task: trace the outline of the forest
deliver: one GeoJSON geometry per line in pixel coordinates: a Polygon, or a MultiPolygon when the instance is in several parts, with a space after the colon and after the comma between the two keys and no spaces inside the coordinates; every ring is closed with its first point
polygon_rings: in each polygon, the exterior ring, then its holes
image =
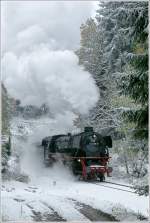
{"type": "Polygon", "coordinates": [[[114,151],[117,155],[118,162],[122,165],[123,164],[126,170],[126,174],[142,180],[142,188],[138,184],[137,188],[142,190],[138,193],[148,193],[146,183],[148,175],[147,165],[148,167],[148,3],[146,2],[131,3],[127,2],[117,2],[107,3],[100,3],[100,7],[97,12],[96,19],[88,19],[86,23],[81,25],[81,37],[80,48],[76,52],[79,57],[79,63],[83,65],[92,75],[96,82],[96,84],[100,90],[100,98],[95,108],[93,108],[88,117],[80,117],[80,124],[88,122],[94,126],[99,131],[111,131],[115,139],[115,132],[118,139],[115,144],[114,151]]]}

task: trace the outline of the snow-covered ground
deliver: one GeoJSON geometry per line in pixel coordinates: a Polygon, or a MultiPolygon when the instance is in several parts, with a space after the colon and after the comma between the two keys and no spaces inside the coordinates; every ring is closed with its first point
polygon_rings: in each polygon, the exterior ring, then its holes
{"type": "MultiPolygon", "coordinates": [[[[53,167],[45,167],[43,163],[43,151],[40,145],[42,138],[46,136],[61,133],[73,132],[80,131],[75,129],[71,120],[73,120],[72,114],[68,114],[64,115],[60,115],[54,120],[47,118],[36,120],[25,120],[17,118],[13,120],[12,124],[13,146],[13,156],[18,155],[19,159],[18,165],[13,158],[9,161],[11,174],[18,174],[28,176],[28,181],[24,182],[20,182],[14,179],[2,181],[2,191],[1,195],[2,201],[2,215],[3,221],[74,221],[110,221],[118,220],[125,221],[136,220],[142,215],[148,218],[148,197],[139,196],[130,189],[131,192],[113,189],[112,187],[106,187],[107,183],[96,184],[78,181],[67,168],[60,163],[57,164],[53,167]]],[[[116,187],[122,189],[121,185],[116,187]]]]}

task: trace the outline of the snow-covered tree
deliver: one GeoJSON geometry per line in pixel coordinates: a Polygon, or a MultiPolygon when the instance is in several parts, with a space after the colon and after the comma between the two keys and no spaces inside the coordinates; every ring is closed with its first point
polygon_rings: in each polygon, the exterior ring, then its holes
{"type": "Polygon", "coordinates": [[[4,170],[6,168],[8,159],[11,152],[11,149],[10,144],[11,146],[10,139],[10,123],[12,107],[11,103],[11,99],[10,99],[7,91],[3,83],[1,84],[2,100],[2,114],[1,112],[2,120],[2,170],[4,170]]]}
{"type": "Polygon", "coordinates": [[[127,35],[131,42],[132,40],[132,45],[131,49],[125,52],[127,62],[130,69],[126,69],[124,73],[121,78],[121,84],[120,84],[122,92],[121,93],[132,98],[135,102],[138,105],[136,109],[126,112],[127,117],[130,122],[134,122],[136,125],[136,129],[135,136],[143,138],[148,137],[148,3],[144,2],[134,6],[131,11],[129,15],[130,19],[130,30],[127,35]]]}
{"type": "Polygon", "coordinates": [[[2,96],[2,134],[9,134],[9,123],[11,114],[10,109],[10,102],[8,94],[6,89],[3,83],[1,84],[2,96]]]}
{"type": "Polygon", "coordinates": [[[109,76],[105,73],[104,54],[104,37],[98,30],[97,24],[95,20],[91,18],[89,19],[88,19],[86,23],[81,25],[81,34],[80,49],[76,51],[77,54],[79,58],[79,64],[84,66],[85,69],[91,73],[99,89],[99,100],[96,106],[91,110],[90,115],[89,117],[80,117],[80,119],[86,119],[86,124],[90,124],[94,125],[96,130],[100,130],[100,128],[107,128],[108,126],[114,128],[116,125],[117,121],[112,114],[112,110],[110,102],[110,85],[111,81],[109,76]]]}

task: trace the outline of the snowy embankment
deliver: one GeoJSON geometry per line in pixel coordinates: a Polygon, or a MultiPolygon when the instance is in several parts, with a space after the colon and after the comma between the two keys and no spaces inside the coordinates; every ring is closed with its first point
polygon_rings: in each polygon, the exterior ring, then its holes
{"type": "MultiPolygon", "coordinates": [[[[59,116],[56,120],[45,119],[37,120],[25,120],[17,119],[13,121],[12,127],[14,150],[14,154],[18,154],[20,160],[18,166],[14,168],[13,162],[10,162],[11,171],[17,171],[21,174],[26,174],[29,178],[29,182],[20,182],[13,180],[3,182],[2,187],[2,212],[4,221],[24,221],[28,220],[41,221],[89,221],[106,221],[119,220],[123,221],[136,220],[142,215],[148,218],[148,197],[140,196],[136,194],[128,192],[105,187],[95,184],[77,181],[67,168],[63,167],[61,163],[57,164],[52,168],[46,168],[43,163],[43,152],[40,144],[42,137],[59,133],[65,133],[75,131],[74,127],[70,124],[68,115],[63,117],[59,116]]],[[[107,183],[103,183],[104,186],[107,183]]]]}

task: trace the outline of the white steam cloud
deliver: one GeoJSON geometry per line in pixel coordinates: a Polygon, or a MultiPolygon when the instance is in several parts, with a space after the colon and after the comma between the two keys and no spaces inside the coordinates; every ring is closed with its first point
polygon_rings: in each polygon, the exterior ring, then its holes
{"type": "Polygon", "coordinates": [[[82,69],[78,64],[78,59],[76,55],[71,51],[52,51],[45,47],[38,47],[37,49],[29,53],[22,55],[18,57],[12,53],[6,53],[2,61],[3,74],[3,78],[7,88],[9,89],[9,93],[14,97],[20,99],[23,105],[27,105],[30,104],[39,106],[44,103],[48,104],[50,108],[53,113],[60,113],[65,111],[69,111],[73,110],[82,113],[86,113],[93,106],[94,106],[98,99],[98,91],[96,87],[93,79],[90,74],[82,69]]]}
{"type": "Polygon", "coordinates": [[[20,1],[22,2],[14,1],[12,2],[7,2],[2,4],[2,20],[4,25],[2,27],[2,57],[2,78],[10,95],[17,99],[21,100],[22,105],[28,105],[30,104],[40,106],[44,103],[49,105],[51,112],[58,114],[68,111],[85,114],[97,103],[99,92],[91,75],[78,65],[78,58],[73,51],[78,48],[80,36],[80,25],[93,14],[93,10],[96,6],[92,1],[88,2],[68,2],[63,1],[59,2],[49,1],[50,2],[34,1],[20,1]]]}

